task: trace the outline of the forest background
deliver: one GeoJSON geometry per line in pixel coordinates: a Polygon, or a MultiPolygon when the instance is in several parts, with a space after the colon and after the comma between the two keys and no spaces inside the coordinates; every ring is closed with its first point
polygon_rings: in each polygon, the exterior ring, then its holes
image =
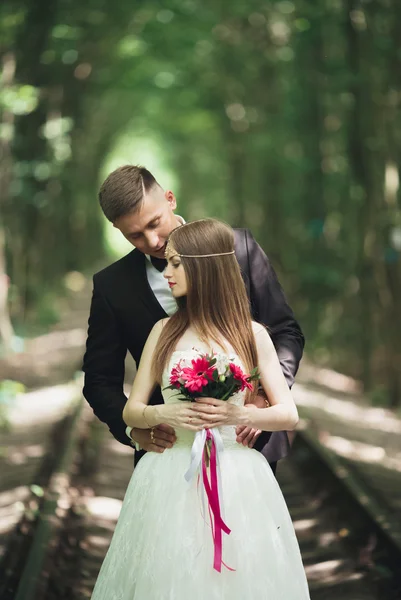
{"type": "Polygon", "coordinates": [[[3,0],[0,9],[1,88],[0,93],[0,328],[4,352],[11,351],[15,342],[47,330],[58,320],[64,297],[100,268],[131,249],[117,238],[98,208],[97,191],[103,178],[117,165],[142,163],[153,171],[162,186],[175,190],[181,214],[189,220],[208,215],[221,218],[236,226],[249,227],[270,258],[307,338],[306,355],[318,365],[328,366],[360,380],[371,403],[394,407],[401,406],[401,215],[400,188],[401,130],[401,3],[397,0],[257,0],[222,2],[191,0],[120,2],[108,0],[3,0]]]}

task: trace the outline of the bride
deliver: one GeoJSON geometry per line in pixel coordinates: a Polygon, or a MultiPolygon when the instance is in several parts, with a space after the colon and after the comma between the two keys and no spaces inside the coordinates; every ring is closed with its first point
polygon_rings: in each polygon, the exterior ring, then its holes
{"type": "Polygon", "coordinates": [[[168,262],[165,274],[178,305],[178,311],[171,317],[156,323],[146,343],[131,393],[123,413],[124,420],[130,427],[149,428],[165,422],[176,429],[177,442],[163,453],[147,453],[138,464],[128,486],[121,512],[112,541],[97,580],[92,600],[308,600],[309,593],[297,540],[284,498],[268,463],[260,453],[236,442],[235,426],[244,425],[266,431],[292,430],[298,422],[296,407],[283,375],[273,344],[265,328],[252,320],[245,288],[234,253],[234,235],[230,227],[216,220],[206,219],[180,226],[171,233],[166,252],[168,262]],[[248,373],[257,365],[270,406],[261,409],[248,402],[247,390],[240,391],[226,401],[203,397],[191,402],[177,398],[177,390],[168,389],[171,370],[180,360],[189,365],[201,353],[216,353],[220,359],[233,362],[248,373]],[[184,478],[194,456],[193,444],[205,430],[219,434],[221,445],[217,463],[217,500],[202,494],[202,472],[197,471],[192,479],[184,478]],[[215,563],[218,522],[213,519],[214,509],[213,502],[218,502],[223,530],[218,568],[215,563]],[[163,390],[164,404],[152,406],[147,402],[158,382],[163,390]]]}

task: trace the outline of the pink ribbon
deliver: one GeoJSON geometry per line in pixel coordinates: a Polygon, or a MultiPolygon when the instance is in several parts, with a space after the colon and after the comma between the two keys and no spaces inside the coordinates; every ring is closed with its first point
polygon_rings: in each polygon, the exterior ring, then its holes
{"type": "Polygon", "coordinates": [[[216,571],[221,572],[222,564],[231,571],[235,571],[223,562],[222,557],[222,532],[228,535],[232,532],[225,523],[221,515],[220,501],[219,496],[217,470],[217,457],[216,446],[214,438],[210,431],[206,429],[206,441],[211,440],[210,459],[210,483],[207,474],[207,469],[206,465],[205,452],[207,453],[206,444],[202,456],[202,476],[203,483],[209,504],[209,511],[212,527],[212,531],[214,546],[214,560],[213,567],[216,571]]]}

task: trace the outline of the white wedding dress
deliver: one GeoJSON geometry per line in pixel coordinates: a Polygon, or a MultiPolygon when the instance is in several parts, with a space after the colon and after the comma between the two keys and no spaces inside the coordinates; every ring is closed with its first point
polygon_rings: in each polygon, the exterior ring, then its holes
{"type": "MultiPolygon", "coordinates": [[[[188,430],[177,430],[177,443],[162,454],[148,453],[138,463],[128,486],[120,515],[110,547],[99,574],[91,600],[309,600],[309,593],[298,544],[287,507],[278,484],[266,460],[258,451],[242,446],[236,442],[235,427],[219,427],[224,446],[220,459],[220,500],[224,521],[231,530],[229,535],[223,534],[223,562],[236,571],[230,571],[223,566],[221,573],[213,569],[214,544],[207,507],[204,516],[197,477],[188,482],[184,477],[189,467],[194,434],[188,430]]],[[[178,359],[194,359],[198,352],[192,349],[173,353],[163,379],[164,387],[169,384],[169,372],[178,359]]],[[[177,402],[177,391],[164,390],[164,402],[177,402]]],[[[245,392],[239,392],[228,401],[243,404],[245,392]]],[[[241,364],[239,358],[234,358],[237,364],[241,364]]]]}

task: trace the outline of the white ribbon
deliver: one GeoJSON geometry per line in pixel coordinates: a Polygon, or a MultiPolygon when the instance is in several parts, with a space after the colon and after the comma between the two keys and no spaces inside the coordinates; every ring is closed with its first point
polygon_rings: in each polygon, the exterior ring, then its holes
{"type": "MultiPolygon", "coordinates": [[[[188,470],[185,474],[185,479],[189,482],[195,475],[201,463],[207,435],[205,428],[203,430],[196,432],[193,444],[191,450],[191,462],[188,470]]],[[[223,441],[220,432],[216,427],[209,430],[214,440],[216,448],[216,453],[217,465],[220,466],[220,456],[224,449],[223,441]]]]}

